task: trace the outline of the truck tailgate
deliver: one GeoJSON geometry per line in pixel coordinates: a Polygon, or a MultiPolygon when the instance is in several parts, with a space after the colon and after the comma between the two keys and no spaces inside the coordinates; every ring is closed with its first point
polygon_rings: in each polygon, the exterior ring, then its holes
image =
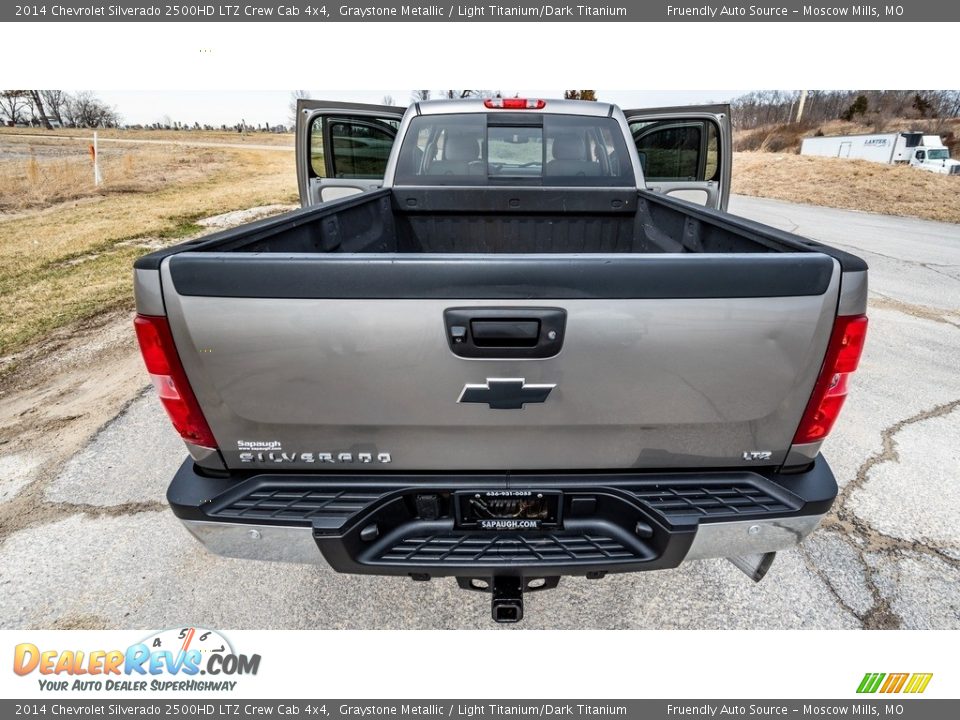
{"type": "Polygon", "coordinates": [[[778,465],[784,460],[820,369],[838,303],[840,263],[821,253],[602,255],[309,255],[186,253],[164,259],[161,269],[164,302],[181,359],[228,467],[242,469],[507,471],[742,466],[749,452],[763,464],[778,465]],[[566,312],[559,352],[549,357],[509,357],[509,350],[490,357],[460,357],[454,352],[445,310],[522,316],[546,307],[566,312]],[[497,407],[497,389],[527,393],[521,407],[497,407]]]}

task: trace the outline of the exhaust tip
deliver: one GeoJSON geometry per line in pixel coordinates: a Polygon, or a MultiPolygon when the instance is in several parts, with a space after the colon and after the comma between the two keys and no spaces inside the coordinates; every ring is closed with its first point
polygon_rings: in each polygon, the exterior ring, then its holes
{"type": "Polygon", "coordinates": [[[765,576],[769,570],[776,556],[776,552],[769,552],[767,553],[728,557],[727,559],[755,582],[760,582],[765,576]]]}

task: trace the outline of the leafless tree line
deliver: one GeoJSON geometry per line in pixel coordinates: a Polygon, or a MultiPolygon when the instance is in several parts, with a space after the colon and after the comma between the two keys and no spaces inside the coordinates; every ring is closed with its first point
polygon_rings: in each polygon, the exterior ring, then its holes
{"type": "Polygon", "coordinates": [[[2,90],[0,94],[0,123],[14,126],[24,124],[51,129],[56,125],[62,127],[93,128],[117,127],[120,121],[120,117],[116,110],[108,105],[90,91],[80,91],[69,93],[63,90],[2,90]]]}
{"type": "MultiPolygon", "coordinates": [[[[455,90],[449,89],[436,91],[428,90],[412,90],[410,96],[410,102],[419,102],[434,99],[494,98],[504,97],[501,90],[455,90]]],[[[303,90],[291,91],[289,110],[292,126],[296,121],[296,110],[298,100],[311,98],[309,91],[303,90]]],[[[596,90],[569,90],[564,92],[564,98],[571,99],[596,100],[596,90]]],[[[384,95],[380,104],[387,106],[401,106],[392,95],[384,95]]]]}
{"type": "MultiPolygon", "coordinates": [[[[892,118],[940,119],[960,117],[960,90],[860,90],[832,91],[809,91],[804,107],[803,122],[814,124],[838,119],[857,120],[872,124],[880,124],[892,118]]],[[[748,93],[733,100],[731,104],[732,120],[736,129],[750,129],[764,126],[794,122],[800,97],[800,91],[769,90],[748,93]]]]}
{"type": "Polygon", "coordinates": [[[483,98],[502,97],[501,91],[497,90],[451,90],[440,90],[435,92],[430,90],[417,90],[411,91],[411,102],[418,102],[432,99],[446,99],[483,98]]]}

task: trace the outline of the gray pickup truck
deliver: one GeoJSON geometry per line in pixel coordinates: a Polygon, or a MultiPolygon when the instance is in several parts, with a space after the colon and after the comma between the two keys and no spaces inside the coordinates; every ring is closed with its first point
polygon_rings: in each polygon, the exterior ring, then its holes
{"type": "Polygon", "coordinates": [[[167,491],[172,510],[209,551],[233,557],[327,564],[340,572],[456,579],[463,588],[491,593],[493,620],[512,623],[523,616],[523,592],[555,587],[560,577],[672,568],[689,559],[725,557],[759,581],[778,551],[798,544],[830,509],[838,487],[819,449],[840,411],[866,332],[867,266],[858,257],[724,212],[730,188],[731,133],[727,106],[624,111],[603,102],[514,99],[419,102],[406,109],[304,100],[298,108],[297,165],[302,209],[148,254],[135,262],[136,329],[148,371],[189,454],[167,491]]]}

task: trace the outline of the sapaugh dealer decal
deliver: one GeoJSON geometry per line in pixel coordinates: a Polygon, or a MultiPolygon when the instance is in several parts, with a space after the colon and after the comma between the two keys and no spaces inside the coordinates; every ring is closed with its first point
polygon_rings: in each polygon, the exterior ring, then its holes
{"type": "Polygon", "coordinates": [[[42,648],[28,642],[15,645],[13,670],[17,676],[35,677],[42,691],[109,691],[122,692],[165,691],[234,691],[237,687],[240,677],[257,675],[261,662],[261,655],[237,653],[227,638],[217,631],[194,627],[185,627],[166,630],[154,633],[124,649],[58,649],[42,648]]]}
{"type": "Polygon", "coordinates": [[[317,463],[324,464],[388,464],[392,462],[392,456],[390,452],[355,451],[284,451],[280,441],[260,441],[238,440],[237,445],[240,463],[292,463],[297,462],[311,464],[317,463]]]}

